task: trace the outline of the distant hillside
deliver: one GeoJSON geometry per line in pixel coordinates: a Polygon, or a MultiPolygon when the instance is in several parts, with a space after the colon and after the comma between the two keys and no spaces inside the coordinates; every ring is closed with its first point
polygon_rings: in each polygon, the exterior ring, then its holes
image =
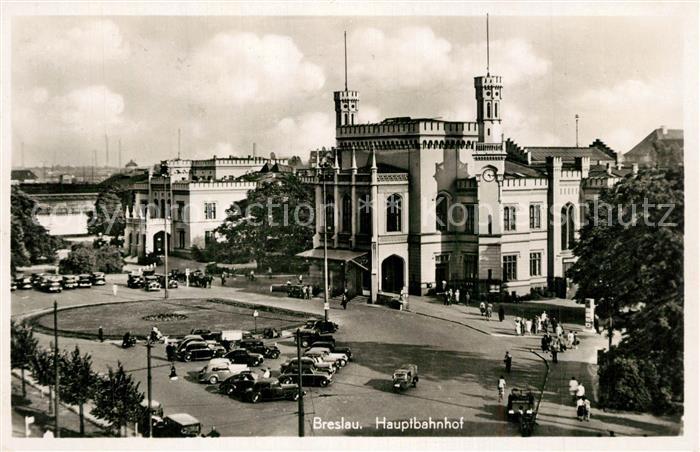
{"type": "Polygon", "coordinates": [[[629,151],[623,155],[625,164],[637,163],[641,167],[675,167],[683,164],[683,154],[684,142],[682,129],[668,129],[662,127],[653,131],[639,143],[629,151]]]}

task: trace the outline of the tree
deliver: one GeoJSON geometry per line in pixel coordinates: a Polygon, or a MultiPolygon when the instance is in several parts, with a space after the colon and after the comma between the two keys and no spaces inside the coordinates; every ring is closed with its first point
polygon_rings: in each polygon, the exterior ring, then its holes
{"type": "Polygon", "coordinates": [[[92,360],[89,354],[82,355],[77,345],[73,352],[63,361],[63,365],[61,369],[61,383],[59,388],[62,400],[72,405],[76,405],[79,407],[80,429],[80,434],[84,435],[84,405],[91,398],[93,388],[97,380],[97,376],[92,369],[92,360]]]}
{"type": "Polygon", "coordinates": [[[227,218],[216,231],[232,255],[246,254],[252,256],[259,264],[282,257],[291,257],[312,246],[313,228],[313,198],[311,188],[294,175],[288,174],[279,178],[259,185],[249,192],[245,200],[227,210],[227,218]]]}
{"type": "Polygon", "coordinates": [[[113,245],[107,245],[97,248],[92,247],[81,244],[75,244],[66,258],[62,259],[59,263],[59,272],[66,274],[73,274],[88,273],[96,271],[101,271],[107,273],[120,273],[123,267],[124,261],[120,249],[113,245]]]}
{"type": "Polygon", "coordinates": [[[17,266],[23,266],[38,263],[44,259],[51,261],[55,259],[56,250],[64,243],[62,239],[51,236],[45,228],[37,221],[36,214],[38,210],[37,203],[17,187],[12,187],[11,194],[11,264],[13,273],[17,266]]]}
{"type": "Polygon", "coordinates": [[[87,228],[89,233],[94,235],[101,234],[116,237],[123,235],[125,227],[125,219],[123,209],[121,194],[118,188],[110,186],[108,187],[98,195],[93,211],[88,212],[87,228]]]}
{"type": "Polygon", "coordinates": [[[26,398],[25,370],[29,367],[31,361],[31,357],[36,353],[37,349],[38,341],[33,335],[32,329],[26,325],[11,321],[11,364],[12,368],[19,368],[21,372],[22,394],[23,398],[26,398]]]}
{"type": "MultiPolygon", "coordinates": [[[[55,384],[55,377],[54,358],[55,354],[53,350],[38,349],[31,357],[30,362],[30,367],[34,378],[40,385],[48,387],[49,393],[49,407],[52,408],[52,391],[55,384]]],[[[61,368],[64,357],[60,352],[57,356],[59,368],[61,368]]]]}
{"type": "Polygon", "coordinates": [[[107,375],[97,380],[93,398],[95,407],[90,411],[94,415],[110,423],[112,429],[120,430],[126,427],[129,422],[135,422],[139,420],[142,412],[140,404],[144,398],[144,394],[139,391],[139,383],[134,381],[131,375],[127,374],[123,368],[122,363],[118,362],[116,371],[110,367],[107,375]]]}
{"type": "MultiPolygon", "coordinates": [[[[671,171],[665,173],[649,172],[624,179],[611,189],[602,192],[598,201],[589,205],[586,221],[580,231],[580,236],[573,253],[579,258],[568,274],[578,286],[577,298],[595,298],[598,312],[608,319],[608,332],[611,339],[613,328],[622,332],[622,341],[616,348],[610,343],[608,358],[600,369],[601,385],[611,395],[616,389],[616,382],[609,379],[617,373],[605,366],[626,367],[645,370],[636,374],[644,376],[646,388],[650,391],[657,409],[668,410],[683,398],[683,287],[684,187],[682,174],[671,171]],[[663,375],[665,379],[657,380],[652,375],[663,375]]],[[[617,408],[627,408],[619,404],[621,399],[609,396],[606,400],[615,401],[617,408]]]]}

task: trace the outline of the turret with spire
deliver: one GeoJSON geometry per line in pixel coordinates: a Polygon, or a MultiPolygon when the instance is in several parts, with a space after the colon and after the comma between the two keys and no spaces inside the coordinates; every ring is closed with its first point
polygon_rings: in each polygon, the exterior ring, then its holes
{"type": "Polygon", "coordinates": [[[486,36],[487,57],[486,68],[487,76],[474,77],[474,82],[477,104],[477,121],[479,137],[479,142],[484,143],[498,143],[502,142],[501,106],[502,82],[501,76],[493,75],[490,74],[490,56],[489,19],[487,13],[486,36]]]}
{"type": "Polygon", "coordinates": [[[353,125],[357,124],[357,117],[359,109],[359,93],[356,91],[349,91],[348,88],[347,65],[347,33],[344,31],[344,74],[345,76],[344,91],[334,91],[334,99],[336,118],[336,128],[348,125],[353,125]]]}

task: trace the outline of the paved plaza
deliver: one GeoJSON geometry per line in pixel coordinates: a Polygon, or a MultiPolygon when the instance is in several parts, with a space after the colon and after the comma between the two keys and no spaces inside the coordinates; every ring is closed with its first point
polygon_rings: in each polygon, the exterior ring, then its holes
{"type": "MultiPolygon", "coordinates": [[[[459,428],[446,430],[410,430],[403,433],[417,435],[518,436],[517,426],[505,421],[505,405],[498,403],[496,385],[499,376],[504,374],[509,388],[518,387],[539,391],[545,374],[545,363],[530,350],[539,350],[539,336],[514,336],[512,315],[503,322],[481,318],[476,307],[444,306],[431,298],[411,297],[410,312],[352,301],[344,311],[337,300],[331,301],[330,318],[341,326],[335,336],[339,344],[352,348],[354,360],[338,373],[333,384],[327,388],[309,388],[305,401],[306,435],[401,435],[381,422],[414,419],[464,420],[459,428]],[[417,388],[397,394],[392,391],[391,372],[405,363],[417,363],[421,379],[417,388]],[[322,421],[348,421],[360,427],[342,430],[323,428],[322,421]],[[502,361],[506,350],[513,354],[513,370],[506,375],[502,361]]],[[[200,420],[206,433],[214,426],[224,436],[273,435],[297,435],[297,403],[282,401],[252,405],[219,394],[215,386],[196,383],[196,373],[205,363],[176,363],[179,380],[168,380],[169,365],[162,345],[153,351],[153,398],[161,402],[166,413],[188,412],[200,420]]],[[[591,422],[578,422],[568,392],[568,379],[575,375],[585,386],[588,394],[595,400],[595,351],[606,346],[606,338],[594,334],[580,333],[581,347],[560,354],[559,364],[552,364],[539,413],[536,435],[559,436],[569,435],[608,436],[612,430],[617,435],[672,435],[678,433],[678,420],[625,413],[606,413],[594,407],[591,422]]],[[[126,275],[111,275],[106,286],[69,291],[54,295],[33,291],[17,291],[12,294],[12,318],[18,319],[50,309],[55,299],[60,307],[146,300],[164,295],[126,288],[126,275]],[[118,296],[112,294],[112,284],[118,284],[118,296]]],[[[221,286],[218,279],[210,289],[180,287],[170,291],[171,300],[218,298],[297,311],[317,315],[323,315],[323,300],[300,300],[221,286]]],[[[92,355],[95,370],[102,372],[119,361],[146,389],[146,350],[142,343],[131,349],[121,349],[119,342],[59,337],[61,349],[71,350],[76,346],[92,355]]],[[[295,349],[291,339],[278,341],[283,356],[263,363],[277,376],[282,362],[294,355],[295,349]]],[[[41,344],[48,347],[53,337],[38,333],[41,344]]],[[[581,331],[581,325],[565,325],[566,329],[581,331]]],[[[142,337],[149,331],[132,331],[142,337]]],[[[129,309],[122,314],[128,318],[129,309]]]]}

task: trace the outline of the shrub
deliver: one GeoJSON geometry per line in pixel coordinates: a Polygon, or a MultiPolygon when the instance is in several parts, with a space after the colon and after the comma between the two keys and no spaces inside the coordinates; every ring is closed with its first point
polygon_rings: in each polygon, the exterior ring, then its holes
{"type": "Polygon", "coordinates": [[[103,246],[99,248],[93,248],[82,244],[78,244],[73,246],[71,251],[66,258],[62,259],[59,263],[59,272],[66,274],[73,274],[88,273],[96,271],[101,271],[107,273],[116,273],[121,272],[124,262],[119,248],[111,245],[103,246]]]}
{"type": "Polygon", "coordinates": [[[604,354],[605,359],[601,364],[598,371],[600,382],[600,404],[605,407],[623,410],[640,411],[649,411],[652,407],[653,396],[648,385],[655,372],[645,363],[629,357],[619,356],[614,352],[604,354]]]}

